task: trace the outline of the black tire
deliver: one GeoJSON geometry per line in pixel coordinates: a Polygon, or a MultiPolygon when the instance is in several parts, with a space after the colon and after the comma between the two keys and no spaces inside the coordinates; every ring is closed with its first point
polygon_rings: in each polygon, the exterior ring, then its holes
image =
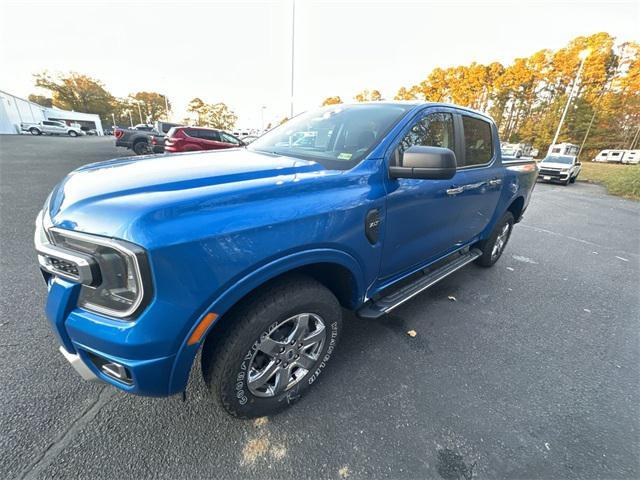
{"type": "Polygon", "coordinates": [[[312,279],[301,275],[294,275],[273,284],[226,317],[224,334],[217,333],[205,343],[202,355],[202,361],[204,380],[215,402],[234,417],[249,418],[271,415],[291,405],[313,384],[324,370],[340,338],[342,325],[342,310],[335,296],[324,286],[312,279]],[[293,318],[304,317],[299,314],[310,314],[308,324],[314,327],[313,331],[307,330],[300,338],[307,343],[324,333],[323,341],[295,351],[302,343],[292,345],[286,340],[295,336],[296,326],[303,322],[292,324],[292,331],[287,335],[285,330],[293,318]],[[278,353],[271,357],[261,350],[271,350],[278,353]],[[316,317],[321,319],[325,330],[320,330],[316,317]],[[312,355],[307,355],[302,349],[315,349],[312,355]],[[299,366],[298,361],[307,363],[308,369],[299,366]],[[287,349],[283,354],[280,345],[286,345],[287,349]],[[250,372],[254,372],[254,379],[250,382],[250,372]],[[282,344],[273,337],[282,339],[282,344]]]}
{"type": "Polygon", "coordinates": [[[133,144],[133,151],[138,155],[143,155],[148,152],[147,151],[148,146],[146,142],[144,141],[139,141],[133,144]]]}
{"type": "Polygon", "coordinates": [[[41,135],[41,131],[36,128],[32,128],[28,131],[33,135],[41,135]]]}
{"type": "Polygon", "coordinates": [[[76,132],[72,130],[71,129],[68,133],[69,136],[72,137],[76,137],[78,136],[77,132],[76,132]]]}
{"type": "Polygon", "coordinates": [[[497,223],[489,237],[475,246],[483,252],[481,256],[477,258],[475,262],[482,267],[491,267],[498,261],[505,249],[513,229],[513,226],[515,222],[512,212],[506,212],[501,219],[497,223]],[[504,242],[499,247],[497,252],[494,252],[494,248],[500,236],[504,242]],[[504,232],[505,226],[507,226],[506,235],[505,239],[501,236],[504,232]]]}
{"type": "Polygon", "coordinates": [[[570,183],[575,183],[577,178],[577,176],[574,176],[576,177],[572,177],[570,180],[570,183]]]}

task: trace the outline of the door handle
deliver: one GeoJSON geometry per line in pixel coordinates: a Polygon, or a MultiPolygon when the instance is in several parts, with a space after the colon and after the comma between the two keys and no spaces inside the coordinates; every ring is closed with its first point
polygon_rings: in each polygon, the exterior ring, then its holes
{"type": "Polygon", "coordinates": [[[502,181],[502,180],[498,178],[495,178],[491,180],[487,183],[491,186],[496,186],[501,185],[502,181]]]}
{"type": "Polygon", "coordinates": [[[446,190],[446,193],[451,196],[453,196],[461,193],[464,191],[464,187],[460,186],[462,187],[453,187],[446,190]]]}

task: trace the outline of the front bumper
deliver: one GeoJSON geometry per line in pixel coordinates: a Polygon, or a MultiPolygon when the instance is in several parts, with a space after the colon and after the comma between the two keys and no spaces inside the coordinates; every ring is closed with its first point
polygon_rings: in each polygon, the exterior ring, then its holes
{"type": "Polygon", "coordinates": [[[184,312],[179,313],[175,307],[157,302],[152,303],[135,321],[124,321],[110,318],[78,308],[76,304],[80,288],[80,284],[45,274],[49,290],[46,307],[46,315],[61,345],[60,351],[84,380],[101,380],[127,392],[145,396],[167,396],[183,391],[186,385],[191,364],[184,361],[195,356],[198,345],[183,347],[187,332],[179,331],[185,327],[175,320],[184,316],[184,312]],[[120,365],[127,373],[127,378],[122,381],[103,367],[110,364],[120,365]],[[191,355],[181,356],[186,350],[192,350],[191,355]]]}
{"type": "Polygon", "coordinates": [[[565,173],[544,173],[540,172],[538,176],[538,180],[547,181],[555,181],[566,182],[570,175],[570,173],[569,172],[565,173]]]}

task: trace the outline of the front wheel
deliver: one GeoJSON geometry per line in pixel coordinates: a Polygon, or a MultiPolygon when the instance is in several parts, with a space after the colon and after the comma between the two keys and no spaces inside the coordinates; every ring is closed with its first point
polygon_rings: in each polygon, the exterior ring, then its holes
{"type": "Polygon", "coordinates": [[[225,333],[208,339],[202,354],[204,379],[215,402],[233,416],[247,418],[269,415],[280,411],[299,399],[324,370],[333,353],[341,334],[342,320],[342,311],[336,298],[328,289],[311,278],[295,275],[268,287],[225,319],[225,333]]]}
{"type": "Polygon", "coordinates": [[[32,135],[41,135],[41,131],[36,128],[32,128],[29,130],[32,135]]]}
{"type": "Polygon", "coordinates": [[[72,130],[68,132],[68,135],[71,137],[77,137],[78,133],[72,130]]]}
{"type": "Polygon", "coordinates": [[[570,183],[575,183],[577,179],[577,176],[574,176],[576,177],[572,177],[570,180],[570,183]]]}
{"type": "Polygon", "coordinates": [[[490,267],[495,264],[502,254],[509,240],[515,221],[512,212],[506,212],[497,224],[488,238],[476,246],[482,251],[482,255],[475,260],[477,264],[484,267],[490,267]]]}

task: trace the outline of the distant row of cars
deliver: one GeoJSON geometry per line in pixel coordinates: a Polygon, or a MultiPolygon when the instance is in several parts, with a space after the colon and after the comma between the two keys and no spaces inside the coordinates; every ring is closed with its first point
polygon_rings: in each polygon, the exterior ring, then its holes
{"type": "Polygon", "coordinates": [[[114,133],[116,140],[116,146],[128,148],[134,151],[137,155],[168,152],[173,153],[193,151],[200,151],[233,148],[247,145],[257,138],[257,136],[247,135],[240,138],[225,131],[211,128],[192,126],[188,126],[159,121],[152,125],[141,124],[131,128],[115,128],[114,133]]]}

